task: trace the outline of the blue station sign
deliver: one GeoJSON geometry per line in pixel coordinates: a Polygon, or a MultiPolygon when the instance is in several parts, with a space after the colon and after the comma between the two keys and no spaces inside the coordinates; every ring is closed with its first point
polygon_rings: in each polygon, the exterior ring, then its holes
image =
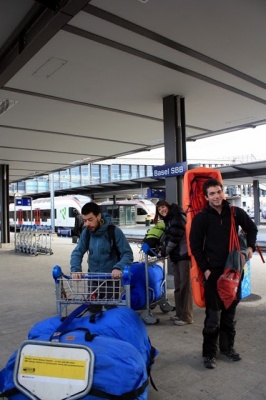
{"type": "Polygon", "coordinates": [[[165,199],[166,195],[165,194],[165,189],[158,189],[148,188],[147,191],[147,197],[150,198],[154,198],[165,199]]]}
{"type": "Polygon", "coordinates": [[[15,199],[15,205],[18,206],[31,206],[31,200],[33,199],[29,198],[19,198],[15,199]]]}
{"type": "Polygon", "coordinates": [[[167,164],[159,166],[154,166],[153,169],[153,177],[158,179],[159,178],[164,178],[178,176],[180,175],[184,175],[187,170],[187,163],[185,162],[181,162],[179,163],[167,164]]]}

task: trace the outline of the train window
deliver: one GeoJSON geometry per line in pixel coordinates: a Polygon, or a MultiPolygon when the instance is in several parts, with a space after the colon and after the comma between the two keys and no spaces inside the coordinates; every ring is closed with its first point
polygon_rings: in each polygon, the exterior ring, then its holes
{"type": "Polygon", "coordinates": [[[47,210],[41,210],[41,218],[42,222],[46,222],[48,221],[46,220],[51,218],[51,210],[45,209],[47,210]]]}
{"type": "Polygon", "coordinates": [[[23,212],[23,217],[24,221],[31,221],[31,212],[30,210],[26,210],[24,211],[23,212]]]}
{"type": "Polygon", "coordinates": [[[77,209],[73,207],[69,207],[68,211],[69,209],[69,218],[75,218],[76,214],[74,211],[74,210],[78,210],[77,209]]]}
{"type": "Polygon", "coordinates": [[[112,207],[107,207],[106,212],[112,215],[114,219],[115,218],[119,218],[119,211],[118,206],[110,206],[112,207]]]}
{"type": "Polygon", "coordinates": [[[139,207],[137,207],[137,215],[146,215],[147,213],[148,212],[144,209],[139,207]]]}

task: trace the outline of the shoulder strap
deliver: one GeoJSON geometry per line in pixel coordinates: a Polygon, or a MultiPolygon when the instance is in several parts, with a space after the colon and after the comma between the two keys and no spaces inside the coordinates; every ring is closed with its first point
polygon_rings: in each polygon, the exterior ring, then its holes
{"type": "Polygon", "coordinates": [[[236,228],[235,217],[235,207],[231,205],[230,210],[231,221],[230,234],[229,251],[237,250],[240,251],[240,247],[238,235],[236,228]]]}
{"type": "Polygon", "coordinates": [[[116,226],[112,224],[109,224],[107,229],[108,233],[108,237],[110,242],[111,250],[111,252],[114,251],[116,255],[118,260],[120,260],[121,256],[120,252],[117,246],[116,241],[115,232],[116,226]]]}
{"type": "Polygon", "coordinates": [[[90,237],[90,233],[88,229],[86,228],[85,227],[86,231],[86,235],[85,233],[86,239],[86,247],[88,253],[89,250],[90,237]]]}
{"type": "Polygon", "coordinates": [[[84,303],[79,306],[70,313],[57,328],[55,332],[51,335],[50,340],[51,341],[59,341],[59,339],[62,333],[63,332],[67,329],[70,323],[77,317],[81,314],[85,313],[85,311],[89,310],[90,305],[88,303],[84,303]]]}

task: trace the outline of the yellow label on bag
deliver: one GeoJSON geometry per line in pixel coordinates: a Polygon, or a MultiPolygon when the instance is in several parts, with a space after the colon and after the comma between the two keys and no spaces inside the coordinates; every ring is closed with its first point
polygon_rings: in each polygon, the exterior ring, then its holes
{"type": "Polygon", "coordinates": [[[41,376],[57,378],[73,379],[80,380],[84,380],[85,378],[86,362],[81,360],[64,359],[44,357],[40,357],[25,355],[22,361],[20,374],[24,375],[41,376]]]}

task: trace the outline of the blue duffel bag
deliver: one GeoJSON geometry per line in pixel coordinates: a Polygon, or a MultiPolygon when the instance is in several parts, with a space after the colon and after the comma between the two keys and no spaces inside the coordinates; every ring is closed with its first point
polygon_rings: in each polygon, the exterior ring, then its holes
{"type": "MultiPolygon", "coordinates": [[[[95,361],[92,387],[88,395],[81,397],[81,399],[88,400],[110,399],[119,400],[147,400],[150,368],[158,351],[151,346],[144,323],[134,311],[126,307],[116,308],[109,310],[94,316],[91,322],[89,316],[76,317],[84,312],[87,306],[83,305],[79,307],[61,322],[59,317],[54,317],[41,321],[34,325],[29,332],[28,339],[46,342],[57,340],[61,343],[85,345],[95,354],[95,361]]],[[[23,400],[28,398],[25,394],[18,391],[15,387],[13,377],[16,356],[15,352],[5,367],[0,373],[0,390],[11,400],[23,400]]]]}
{"type": "MultiPolygon", "coordinates": [[[[148,380],[149,380],[145,363],[139,352],[129,343],[112,337],[92,335],[89,331],[83,330],[74,330],[64,334],[60,338],[59,342],[63,343],[84,345],[93,351],[95,355],[95,361],[92,387],[88,395],[81,397],[81,399],[88,400],[110,399],[125,400],[127,399],[148,400],[148,380]]],[[[6,392],[4,396],[11,400],[22,400],[30,398],[14,387],[13,375],[15,364],[16,352],[8,362],[6,366],[0,373],[0,388],[1,392],[6,392]]],[[[38,341],[49,342],[49,334],[38,337],[38,341]]]]}
{"type": "Polygon", "coordinates": [[[145,262],[136,262],[132,264],[131,269],[130,291],[131,299],[131,306],[133,310],[140,310],[145,308],[147,300],[146,299],[146,291],[148,286],[149,296],[149,304],[154,303],[164,297],[165,293],[164,276],[164,272],[162,267],[157,264],[153,264],[148,266],[148,285],[146,283],[145,268],[145,262]]]}
{"type": "MultiPolygon", "coordinates": [[[[146,327],[139,315],[133,310],[127,307],[116,307],[109,310],[96,314],[92,318],[85,314],[83,317],[76,317],[68,323],[67,330],[73,330],[79,328],[88,329],[90,332],[101,335],[110,336],[130,343],[139,351],[149,371],[158,352],[151,344],[148,335],[146,327]]],[[[43,320],[37,323],[29,330],[28,337],[29,340],[36,340],[42,335],[52,335],[60,324],[60,317],[57,316],[43,320]]]]}

